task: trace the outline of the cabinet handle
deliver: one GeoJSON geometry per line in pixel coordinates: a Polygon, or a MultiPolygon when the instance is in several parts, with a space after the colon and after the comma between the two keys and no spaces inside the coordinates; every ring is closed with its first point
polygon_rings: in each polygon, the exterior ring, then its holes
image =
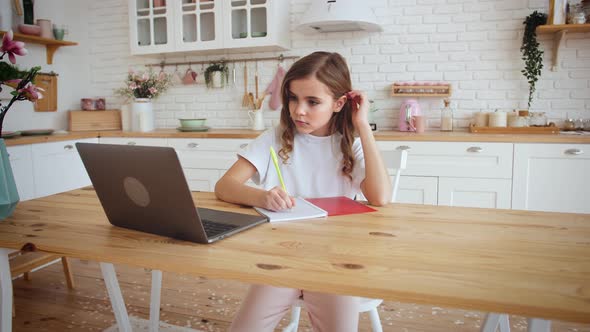
{"type": "Polygon", "coordinates": [[[474,147],[470,147],[467,149],[467,153],[468,152],[478,153],[483,151],[483,148],[475,146],[474,147]]]}
{"type": "Polygon", "coordinates": [[[240,145],[240,149],[243,149],[247,147],[248,145],[249,144],[245,143],[240,145]]]}
{"type": "Polygon", "coordinates": [[[565,154],[570,155],[580,155],[584,153],[582,150],[578,149],[569,149],[565,151],[565,154]]]}
{"type": "Polygon", "coordinates": [[[69,144],[67,145],[65,145],[64,148],[66,150],[72,150],[73,148],[73,146],[69,144]]]}
{"type": "Polygon", "coordinates": [[[130,141],[126,143],[128,144],[126,145],[136,145],[136,142],[132,141],[130,141]]]}
{"type": "Polygon", "coordinates": [[[403,146],[398,146],[396,149],[396,150],[407,151],[411,150],[411,147],[406,145],[401,145],[403,146]]]}
{"type": "Polygon", "coordinates": [[[188,148],[198,148],[199,146],[199,144],[197,143],[192,142],[187,144],[188,148]]]}

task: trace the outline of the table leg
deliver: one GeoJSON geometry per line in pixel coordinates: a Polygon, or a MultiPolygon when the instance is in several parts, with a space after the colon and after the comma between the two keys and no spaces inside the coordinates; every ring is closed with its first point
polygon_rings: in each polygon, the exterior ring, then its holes
{"type": "Polygon", "coordinates": [[[0,304],[0,332],[12,332],[12,317],[13,295],[12,281],[8,256],[8,254],[14,251],[13,249],[8,249],[0,248],[0,293],[1,297],[0,304]]]}
{"type": "Polygon", "coordinates": [[[162,270],[152,270],[151,298],[150,303],[150,313],[149,332],[158,332],[159,326],[159,317],[161,296],[162,274],[162,270]]]}
{"type": "Polygon", "coordinates": [[[480,332],[496,332],[499,327],[500,332],[510,332],[509,317],[507,314],[488,313],[481,328],[480,332]]]}
{"type": "Polygon", "coordinates": [[[529,318],[528,320],[527,318],[528,326],[528,332],[550,332],[551,330],[551,321],[549,320],[540,319],[536,318],[529,318]]]}
{"type": "Polygon", "coordinates": [[[100,266],[112,307],[118,326],[118,331],[123,332],[132,332],[131,326],[119,285],[113,264],[100,262],[100,266]]]}

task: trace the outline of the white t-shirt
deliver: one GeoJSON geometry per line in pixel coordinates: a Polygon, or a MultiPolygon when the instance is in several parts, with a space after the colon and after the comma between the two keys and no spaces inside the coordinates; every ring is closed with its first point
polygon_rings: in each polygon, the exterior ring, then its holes
{"type": "MultiPolygon", "coordinates": [[[[307,134],[295,133],[293,148],[286,165],[278,155],[279,166],[288,192],[291,196],[300,196],[306,198],[345,196],[353,199],[356,195],[361,193],[360,184],[365,177],[365,167],[363,151],[360,139],[355,138],[352,150],[355,160],[355,165],[351,174],[352,180],[342,174],[342,153],[340,149],[340,141],[342,136],[338,133],[328,137],[319,137],[307,134]]],[[[237,154],[246,159],[256,167],[258,173],[251,179],[258,185],[263,185],[264,190],[268,190],[281,185],[270,155],[270,145],[278,152],[282,148],[278,128],[270,128],[237,154]]]]}

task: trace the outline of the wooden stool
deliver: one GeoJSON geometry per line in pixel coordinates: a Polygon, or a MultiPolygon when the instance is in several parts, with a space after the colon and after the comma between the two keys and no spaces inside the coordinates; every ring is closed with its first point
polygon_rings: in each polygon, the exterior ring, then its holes
{"type": "MultiPolygon", "coordinates": [[[[22,274],[25,280],[31,280],[31,271],[44,265],[59,259],[61,259],[68,288],[72,290],[75,286],[73,278],[73,275],[68,262],[67,257],[63,257],[58,255],[40,252],[30,252],[18,251],[20,252],[15,252],[9,255],[9,261],[11,273],[11,277],[14,278],[22,274]]],[[[15,315],[15,308],[13,303],[13,318],[15,315]]]]}

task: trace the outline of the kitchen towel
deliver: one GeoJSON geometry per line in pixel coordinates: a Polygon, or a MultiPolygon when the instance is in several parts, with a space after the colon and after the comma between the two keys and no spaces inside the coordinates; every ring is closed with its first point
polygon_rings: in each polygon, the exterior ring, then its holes
{"type": "Polygon", "coordinates": [[[280,91],[282,83],[286,73],[285,69],[280,65],[278,65],[277,71],[273,79],[269,85],[265,90],[266,94],[271,94],[271,96],[268,105],[271,110],[277,110],[281,105],[281,93],[280,91]]]}

